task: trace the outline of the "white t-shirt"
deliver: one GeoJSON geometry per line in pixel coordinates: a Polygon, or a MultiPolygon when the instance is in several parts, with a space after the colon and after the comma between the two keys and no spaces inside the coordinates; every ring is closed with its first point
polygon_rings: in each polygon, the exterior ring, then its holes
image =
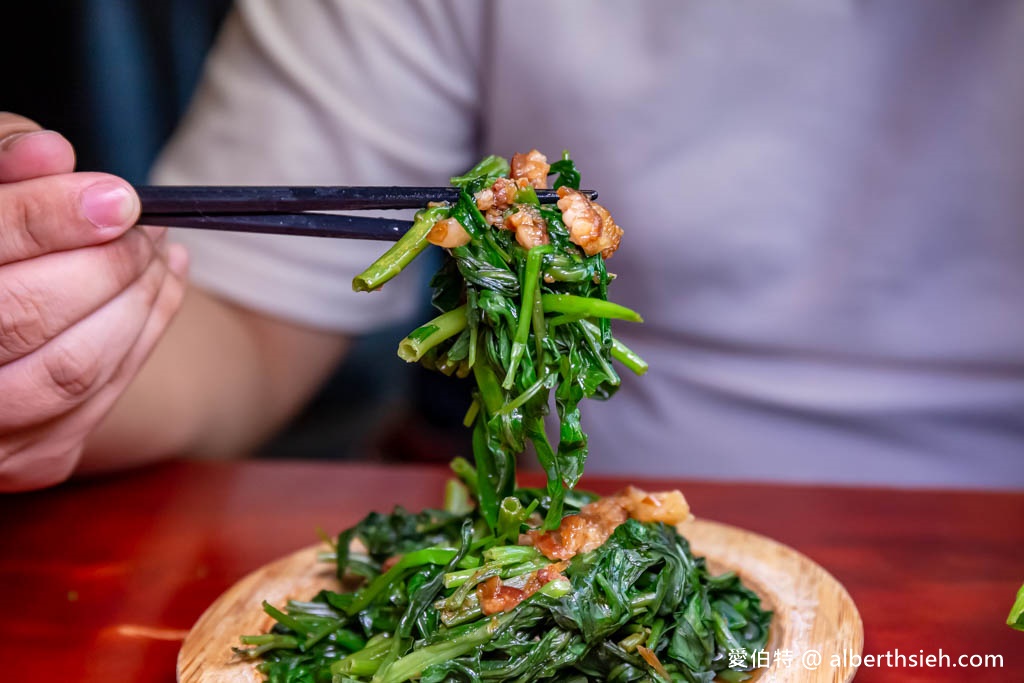
{"type": "MultiPolygon", "coordinates": [[[[588,471],[892,484],[1024,486],[1024,78],[1024,2],[917,0],[898,2],[775,0],[763,2],[481,2],[477,0],[296,2],[249,0],[228,21],[191,110],[158,166],[155,180],[168,183],[442,184],[486,153],[508,154],[537,147],[552,157],[569,148],[585,178],[627,232],[608,268],[619,275],[610,296],[644,314],[644,326],[617,325],[614,332],[651,362],[647,377],[624,376],[622,389],[612,402],[584,406],[584,427],[592,438],[588,471]]],[[[321,327],[357,333],[410,310],[417,277],[402,275],[377,294],[351,294],[349,281],[384,247],[356,242],[181,232],[177,234],[192,250],[196,282],[255,309],[321,327]]]]}

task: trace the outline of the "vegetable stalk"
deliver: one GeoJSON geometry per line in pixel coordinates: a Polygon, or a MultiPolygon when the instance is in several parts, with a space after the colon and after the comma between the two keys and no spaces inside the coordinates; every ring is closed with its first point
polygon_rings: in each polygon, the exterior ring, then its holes
{"type": "Polygon", "coordinates": [[[361,293],[377,289],[401,272],[413,259],[421,253],[428,243],[426,238],[432,228],[438,221],[448,217],[450,210],[450,206],[438,206],[425,209],[418,212],[410,229],[390,248],[370,266],[353,280],[353,289],[361,293]]]}

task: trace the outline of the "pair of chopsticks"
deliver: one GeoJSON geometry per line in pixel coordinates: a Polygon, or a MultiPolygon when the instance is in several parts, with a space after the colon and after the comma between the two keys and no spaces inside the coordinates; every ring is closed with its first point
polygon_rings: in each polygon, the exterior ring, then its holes
{"type": "MultiPolygon", "coordinates": [[[[138,224],[211,230],[395,241],[413,225],[411,221],[385,218],[308,212],[377,210],[423,208],[430,202],[457,202],[461,189],[453,187],[354,187],[334,186],[269,187],[251,186],[136,186],[143,210],[138,224]]],[[[555,190],[537,190],[540,203],[554,203],[559,199],[555,190]]],[[[597,197],[595,192],[584,191],[589,198],[597,197]]]]}

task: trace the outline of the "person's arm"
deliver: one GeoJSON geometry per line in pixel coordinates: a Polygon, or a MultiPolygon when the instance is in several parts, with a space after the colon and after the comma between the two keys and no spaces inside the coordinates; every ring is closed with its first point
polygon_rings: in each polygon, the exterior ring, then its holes
{"type": "Polygon", "coordinates": [[[113,469],[174,455],[222,457],[243,455],[273,433],[309,399],[348,347],[343,335],[293,324],[240,307],[191,287],[174,322],[141,372],[91,439],[78,470],[84,472],[113,469]]]}
{"type": "MultiPolygon", "coordinates": [[[[157,163],[153,181],[165,184],[441,184],[474,161],[477,44],[481,11],[474,1],[449,0],[428,4],[397,2],[270,3],[242,0],[227,20],[185,122],[157,163]]],[[[414,271],[388,284],[381,292],[353,294],[350,281],[388,245],[351,241],[174,231],[170,239],[183,241],[192,253],[191,285],[180,314],[134,385],[90,442],[82,470],[111,468],[173,454],[219,456],[243,454],[258,444],[302,406],[344,351],[346,337],[407,316],[425,296],[414,271]]]]}
{"type": "MultiPolygon", "coordinates": [[[[174,232],[171,242],[183,236],[192,256],[157,239],[163,231],[129,229],[139,212],[136,198],[130,212],[101,235],[89,233],[77,209],[70,209],[52,244],[43,244],[41,253],[113,240],[114,258],[97,256],[104,279],[60,270],[76,251],[47,255],[62,263],[37,271],[50,289],[65,293],[64,298],[41,296],[43,311],[64,314],[66,299],[80,303],[83,316],[99,308],[99,323],[73,332],[75,355],[42,353],[25,378],[0,366],[0,399],[19,409],[0,413],[0,491],[52,485],[79,471],[111,469],[175,454],[222,456],[247,452],[299,409],[343,353],[346,337],[410,314],[421,299],[413,273],[391,283],[382,292],[354,295],[350,280],[387,246],[351,241],[174,232]],[[162,333],[183,297],[185,265],[191,262],[191,278],[181,315],[167,334],[162,333]],[[122,236],[138,249],[124,249],[117,236],[122,236]],[[162,335],[162,340],[139,375],[140,368],[162,335]]],[[[278,3],[240,0],[220,39],[191,112],[155,170],[157,184],[438,184],[469,165],[476,154],[477,47],[479,8],[475,0],[445,0],[428,4],[396,2],[278,3]]],[[[21,206],[33,209],[76,194],[45,192],[21,206]]],[[[74,158],[65,140],[58,166],[44,173],[67,173],[74,158]]],[[[52,335],[77,321],[60,317],[52,335]]],[[[14,233],[33,236],[32,226],[20,225],[14,233]]],[[[0,336],[11,323],[3,317],[0,336]]]]}

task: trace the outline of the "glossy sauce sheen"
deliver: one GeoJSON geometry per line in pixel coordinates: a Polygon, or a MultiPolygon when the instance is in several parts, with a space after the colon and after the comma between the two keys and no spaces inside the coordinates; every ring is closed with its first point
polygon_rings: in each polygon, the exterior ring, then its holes
{"type": "Polygon", "coordinates": [[[568,562],[558,562],[531,573],[522,587],[518,587],[507,585],[497,576],[490,578],[483,582],[475,589],[483,614],[490,615],[511,610],[550,582],[563,577],[561,573],[567,566],[568,562]]]}
{"type": "Polygon", "coordinates": [[[579,514],[566,516],[557,529],[548,532],[538,531],[528,531],[521,539],[522,545],[532,545],[549,559],[569,560],[577,554],[589,552],[599,547],[609,538],[616,528],[630,518],[643,522],[659,522],[675,526],[690,518],[689,506],[682,493],[677,490],[653,493],[647,492],[629,485],[624,491],[598,500],[583,507],[579,514]]]}

